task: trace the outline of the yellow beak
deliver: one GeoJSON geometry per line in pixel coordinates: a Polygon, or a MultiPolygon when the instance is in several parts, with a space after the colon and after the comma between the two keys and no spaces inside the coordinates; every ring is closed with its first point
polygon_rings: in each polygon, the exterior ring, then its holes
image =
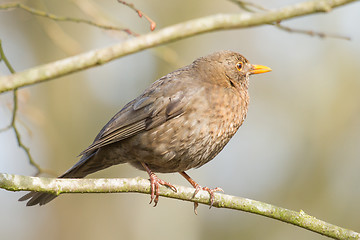
{"type": "Polygon", "coordinates": [[[255,74],[264,73],[271,71],[272,71],[272,69],[266,66],[260,65],[252,65],[251,74],[255,74]]]}

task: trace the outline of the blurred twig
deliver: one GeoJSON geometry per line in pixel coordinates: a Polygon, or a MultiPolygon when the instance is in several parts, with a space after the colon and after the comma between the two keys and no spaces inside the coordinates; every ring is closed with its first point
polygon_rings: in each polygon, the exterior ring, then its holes
{"type": "MultiPolygon", "coordinates": [[[[74,39],[73,35],[66,32],[58,21],[52,21],[47,18],[39,18],[41,17],[35,19],[40,23],[40,25],[44,31],[55,45],[60,49],[66,53],[66,54],[71,55],[79,54],[83,49],[83,44],[79,43],[76,39],[74,39]]],[[[46,5],[43,1],[37,1],[35,6],[39,9],[43,9],[44,12],[48,12],[48,8],[47,10],[46,5]]],[[[122,31],[115,31],[120,33],[120,32],[124,34],[124,32],[122,31]]],[[[110,30],[105,31],[109,33],[110,30]]]]}
{"type": "Polygon", "coordinates": [[[138,9],[133,5],[135,4],[128,3],[124,1],[120,0],[118,0],[118,2],[129,7],[135,11],[136,11],[140,18],[144,16],[149,23],[150,23],[150,27],[151,31],[154,31],[156,27],[156,23],[142,11],[138,9]]]}
{"type": "MultiPolygon", "coordinates": [[[[150,187],[149,180],[140,178],[126,179],[69,179],[47,178],[32,177],[0,173],[0,188],[12,191],[35,191],[52,193],[58,195],[64,193],[107,193],[134,192],[146,194],[150,194],[150,187]]],[[[301,210],[298,212],[279,207],[266,203],[244,198],[217,193],[215,192],[214,207],[221,208],[225,208],[243,211],[260,215],[281,221],[336,239],[360,239],[360,234],[351,230],[346,229],[327,223],[307,214],[301,210]]],[[[201,190],[194,196],[194,188],[180,186],[176,186],[177,193],[161,185],[159,194],[164,197],[172,198],[181,200],[210,205],[210,198],[208,192],[201,190]]]]}
{"type": "Polygon", "coordinates": [[[251,2],[244,1],[240,0],[228,0],[232,2],[233,2],[239,6],[239,7],[248,12],[254,12],[254,10],[250,7],[252,7],[259,10],[265,11],[269,11],[270,10],[258,4],[251,2]]]}
{"type": "Polygon", "coordinates": [[[273,25],[279,28],[280,29],[284,30],[284,31],[297,33],[304,34],[311,36],[316,36],[322,38],[328,37],[332,38],[336,38],[346,40],[351,40],[351,38],[347,36],[344,36],[337,34],[326,33],[309,30],[297,29],[291,28],[293,27],[288,27],[284,26],[279,23],[273,23],[269,25],[273,25]]]}
{"type": "MultiPolygon", "coordinates": [[[[342,39],[347,40],[351,40],[351,38],[347,36],[343,36],[338,34],[333,34],[308,30],[297,29],[290,27],[283,26],[280,22],[281,21],[278,21],[274,23],[269,23],[267,24],[275,26],[280,29],[288,32],[295,33],[305,34],[311,36],[316,36],[322,38],[328,37],[342,39]]],[[[248,12],[254,13],[257,12],[252,9],[253,8],[263,11],[270,11],[270,9],[268,9],[258,4],[257,4],[250,2],[239,0],[228,0],[235,3],[239,6],[239,7],[248,12]]]]}
{"type": "MultiPolygon", "coordinates": [[[[112,20],[111,15],[110,15],[102,10],[101,6],[101,2],[97,2],[92,0],[72,0],[73,3],[85,14],[91,18],[95,21],[106,25],[118,25],[120,24],[113,19],[112,20]]],[[[118,40],[124,40],[124,34],[122,33],[124,32],[116,31],[106,31],[106,35],[107,34],[113,37],[115,36],[118,40]]],[[[140,36],[138,34],[133,31],[131,31],[132,35],[136,36],[140,36]]],[[[128,34],[125,36],[129,36],[128,34]]]]}
{"type": "MultiPolygon", "coordinates": [[[[19,147],[21,147],[25,152],[29,160],[30,164],[34,166],[36,168],[37,172],[36,171],[36,176],[42,172],[42,170],[40,166],[35,162],[30,152],[30,149],[26,146],[24,144],[21,139],[21,136],[17,127],[16,126],[16,118],[18,107],[18,88],[14,88],[16,89],[13,89],[13,106],[11,123],[6,127],[0,130],[0,132],[11,129],[11,127],[14,131],[19,147]]],[[[3,61],[10,72],[14,75],[15,71],[6,57],[2,47],[2,42],[0,38],[0,61],[3,61]]]]}
{"type": "Polygon", "coordinates": [[[121,28],[114,26],[100,24],[89,20],[76,18],[59,16],[52,14],[36,9],[32,8],[20,3],[7,3],[5,4],[1,4],[0,6],[0,10],[4,10],[18,8],[22,9],[30,13],[38,16],[45,17],[51,19],[55,21],[65,21],[79,23],[83,23],[101,28],[106,30],[110,30],[123,31],[131,35],[133,34],[130,30],[125,28],[121,28]]]}
{"type": "MultiPolygon", "coordinates": [[[[116,22],[116,20],[111,18],[111,15],[107,14],[101,10],[101,8],[97,2],[92,0],[72,0],[79,8],[83,12],[94,20],[108,25],[116,25],[120,24],[116,22]]],[[[158,48],[153,48],[152,50],[153,54],[167,63],[172,65],[174,68],[178,68],[186,64],[181,61],[181,60],[177,52],[175,51],[169,46],[164,45],[158,48]]],[[[107,31],[106,34],[118,40],[124,40],[124,33],[117,31],[107,31]]]]}
{"type": "Polygon", "coordinates": [[[275,10],[257,13],[225,14],[219,14],[192,20],[164,28],[160,30],[143,35],[136,38],[132,38],[120,43],[111,46],[81,54],[40,66],[35,67],[13,75],[0,77],[0,93],[12,90],[16,88],[33,84],[52,79],[92,67],[103,64],[121,57],[156,46],[204,33],[227,29],[245,28],[277,22],[301,16],[308,15],[320,12],[327,12],[333,8],[356,1],[357,0],[339,0],[333,1],[317,0],[313,0],[292,5],[275,10]]]}
{"type": "Polygon", "coordinates": [[[10,63],[6,57],[2,47],[2,41],[0,38],[0,62],[3,61],[8,69],[13,75],[15,72],[14,68],[12,67],[10,63]]]}

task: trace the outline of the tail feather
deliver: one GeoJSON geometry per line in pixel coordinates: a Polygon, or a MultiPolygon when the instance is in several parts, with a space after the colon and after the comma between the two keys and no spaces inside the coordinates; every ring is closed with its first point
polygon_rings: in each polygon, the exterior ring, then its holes
{"type": "Polygon", "coordinates": [[[30,199],[26,204],[26,206],[33,206],[39,204],[40,206],[45,204],[51,201],[57,197],[57,195],[49,193],[35,192],[30,192],[19,199],[19,201],[25,201],[29,199],[30,199]]]}
{"type": "MultiPolygon", "coordinates": [[[[104,169],[112,165],[110,165],[104,161],[96,159],[96,151],[85,155],[71,168],[58,178],[82,178],[86,176],[91,173],[104,169]]],[[[28,206],[33,206],[39,204],[40,206],[46,204],[56,198],[58,195],[53,194],[49,193],[38,192],[32,191],[21,197],[18,201],[24,201],[29,200],[26,204],[28,206]]]]}

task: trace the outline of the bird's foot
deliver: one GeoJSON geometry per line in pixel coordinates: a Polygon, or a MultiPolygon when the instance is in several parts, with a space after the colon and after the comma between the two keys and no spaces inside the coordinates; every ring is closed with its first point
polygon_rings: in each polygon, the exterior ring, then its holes
{"type": "Polygon", "coordinates": [[[175,192],[177,192],[177,190],[173,185],[158,178],[156,174],[151,171],[147,164],[141,162],[142,166],[144,167],[148,174],[150,178],[150,185],[151,195],[151,199],[149,203],[150,205],[154,200],[154,208],[157,204],[159,199],[159,186],[160,184],[164,186],[168,187],[174,191],[175,192]]]}
{"type": "Polygon", "coordinates": [[[200,191],[198,190],[203,190],[208,192],[210,196],[210,207],[209,207],[210,209],[213,205],[215,196],[214,195],[215,192],[224,192],[222,188],[217,187],[213,189],[211,189],[207,187],[201,187],[198,183],[196,187],[195,186],[195,191],[193,197],[195,197],[195,195],[200,191]]]}
{"type": "MultiPolygon", "coordinates": [[[[195,193],[194,191],[193,198],[194,198],[197,193],[201,190],[207,191],[210,195],[210,209],[213,205],[215,196],[214,195],[215,192],[220,192],[218,191],[224,192],[222,189],[217,187],[213,189],[211,189],[207,187],[202,187],[192,179],[189,175],[184,172],[180,172],[180,173],[195,189],[195,193]]],[[[198,203],[196,202],[194,202],[194,211],[197,216],[197,211],[198,203]]]]}
{"type": "Polygon", "coordinates": [[[157,204],[159,199],[159,186],[160,184],[164,186],[168,187],[174,191],[175,192],[177,192],[177,190],[173,185],[158,178],[155,174],[151,172],[151,174],[149,174],[150,178],[151,190],[151,199],[149,203],[150,205],[154,200],[154,208],[157,204]]]}
{"type": "MultiPolygon", "coordinates": [[[[221,188],[217,187],[213,189],[211,189],[207,187],[201,187],[201,186],[197,184],[196,188],[195,186],[195,191],[193,195],[193,197],[201,190],[207,191],[210,195],[210,205],[209,210],[213,205],[215,196],[214,195],[215,192],[220,192],[218,191],[224,192],[221,188]]],[[[198,203],[196,202],[194,202],[194,212],[197,216],[197,211],[198,203]]]]}

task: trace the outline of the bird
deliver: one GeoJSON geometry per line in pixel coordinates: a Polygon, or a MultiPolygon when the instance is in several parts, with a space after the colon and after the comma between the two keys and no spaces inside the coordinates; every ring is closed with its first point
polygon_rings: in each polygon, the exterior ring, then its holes
{"type": "MultiPolygon", "coordinates": [[[[233,51],[223,50],[198,58],[188,65],[178,69],[162,77],[149,86],[142,94],[127,104],[117,113],[110,120],[100,131],[90,146],[80,153],[81,158],[77,163],[58,178],[83,178],[90,174],[118,164],[128,163],[138,169],[147,172],[149,176],[151,193],[150,200],[156,206],[159,199],[159,186],[164,185],[176,192],[176,188],[171,184],[157,177],[156,173],[180,173],[195,189],[194,197],[201,188],[209,193],[212,207],[214,199],[214,192],[223,190],[219,188],[211,189],[207,187],[202,187],[189,176],[185,171],[202,166],[214,158],[225,146],[241,126],[247,115],[249,100],[249,75],[263,73],[271,71],[269,67],[261,65],[253,65],[241,54],[233,51]]],[[[18,201],[27,201],[26,206],[41,205],[46,204],[58,196],[54,194],[33,191],[21,197],[18,201]]]]}

